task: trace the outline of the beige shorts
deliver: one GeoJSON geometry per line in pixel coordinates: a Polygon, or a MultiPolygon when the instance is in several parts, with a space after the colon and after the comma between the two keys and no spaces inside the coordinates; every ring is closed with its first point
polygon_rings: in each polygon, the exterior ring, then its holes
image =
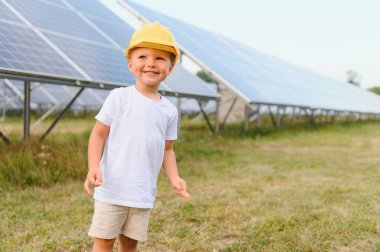
{"type": "Polygon", "coordinates": [[[95,200],[94,213],[91,226],[88,235],[93,237],[105,239],[112,239],[116,238],[120,233],[132,239],[140,241],[147,241],[147,235],[149,215],[150,209],[128,207],[106,203],[95,200]]]}

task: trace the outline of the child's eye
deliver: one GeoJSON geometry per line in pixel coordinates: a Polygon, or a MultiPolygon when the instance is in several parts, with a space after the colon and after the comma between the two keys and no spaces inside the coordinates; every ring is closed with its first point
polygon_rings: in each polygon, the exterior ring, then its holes
{"type": "Polygon", "coordinates": [[[141,55],[137,58],[141,59],[145,59],[147,57],[143,55],[141,55]]]}
{"type": "Polygon", "coordinates": [[[164,60],[164,58],[162,57],[158,57],[155,59],[160,60],[164,60]]]}

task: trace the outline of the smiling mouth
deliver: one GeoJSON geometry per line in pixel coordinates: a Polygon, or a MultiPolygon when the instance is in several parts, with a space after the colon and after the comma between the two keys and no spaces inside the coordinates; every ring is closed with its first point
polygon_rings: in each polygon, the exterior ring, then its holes
{"type": "Polygon", "coordinates": [[[159,74],[159,72],[151,71],[143,71],[143,73],[154,74],[159,74]]]}

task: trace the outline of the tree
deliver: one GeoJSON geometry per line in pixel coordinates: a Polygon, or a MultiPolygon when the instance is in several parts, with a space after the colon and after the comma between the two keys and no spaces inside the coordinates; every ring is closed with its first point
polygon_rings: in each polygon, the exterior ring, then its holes
{"type": "Polygon", "coordinates": [[[376,86],[378,87],[374,87],[367,89],[370,91],[379,95],[380,95],[380,86],[376,86]]]}
{"type": "Polygon", "coordinates": [[[201,79],[205,81],[205,82],[212,83],[216,83],[216,81],[205,72],[201,70],[202,71],[198,71],[196,75],[201,79]]]}
{"type": "Polygon", "coordinates": [[[347,76],[347,82],[351,84],[356,86],[360,86],[361,77],[356,71],[350,70],[346,72],[347,76]]]}

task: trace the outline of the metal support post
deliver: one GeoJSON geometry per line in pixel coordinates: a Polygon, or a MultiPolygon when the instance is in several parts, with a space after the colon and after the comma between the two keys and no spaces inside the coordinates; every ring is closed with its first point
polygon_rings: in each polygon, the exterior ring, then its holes
{"type": "MultiPolygon", "coordinates": [[[[5,86],[4,81],[2,81],[0,82],[2,86],[2,94],[3,92],[2,96],[3,96],[5,101],[7,101],[6,92],[6,84],[5,86]]],[[[6,114],[7,104],[8,103],[4,102],[2,108],[2,115],[1,120],[5,120],[6,114]]]]}
{"type": "Polygon", "coordinates": [[[247,131],[248,131],[249,125],[249,105],[247,104],[245,105],[244,122],[244,130],[247,131]]]}
{"type": "Polygon", "coordinates": [[[279,109],[279,108],[280,107],[276,106],[276,114],[274,115],[272,111],[271,106],[268,106],[269,110],[269,113],[273,124],[275,128],[279,128],[280,126],[279,109]]]}
{"type": "Polygon", "coordinates": [[[256,125],[256,127],[260,127],[261,123],[260,112],[260,105],[258,105],[257,112],[257,117],[255,121],[256,125]]]}
{"type": "Polygon", "coordinates": [[[310,114],[310,122],[309,120],[310,124],[314,124],[315,122],[315,109],[310,109],[311,113],[310,114]]]}
{"type": "Polygon", "coordinates": [[[30,135],[30,83],[31,85],[30,81],[24,81],[24,102],[23,121],[23,137],[24,141],[29,141],[30,135]]]}
{"type": "Polygon", "coordinates": [[[290,115],[290,121],[289,119],[291,125],[292,124],[294,123],[295,111],[295,106],[292,106],[292,111],[290,115]]]}
{"type": "Polygon", "coordinates": [[[181,99],[178,95],[177,97],[177,105],[176,105],[178,113],[178,117],[177,132],[178,138],[180,134],[181,122],[182,113],[181,106],[181,99]]]}
{"type": "Polygon", "coordinates": [[[219,120],[219,110],[220,102],[218,98],[216,101],[215,119],[215,125],[214,130],[215,134],[218,134],[220,129],[219,120]]]}

